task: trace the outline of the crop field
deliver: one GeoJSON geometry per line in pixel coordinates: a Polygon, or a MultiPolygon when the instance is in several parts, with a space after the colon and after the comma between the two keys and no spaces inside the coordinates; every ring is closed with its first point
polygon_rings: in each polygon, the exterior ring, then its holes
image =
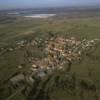
{"type": "MultiPolygon", "coordinates": [[[[8,84],[6,83],[15,73],[19,72],[23,72],[29,69],[30,63],[27,59],[27,51],[31,51],[32,52],[34,57],[37,58],[41,59],[44,55],[43,47],[37,48],[39,47],[33,48],[24,46],[19,49],[13,50],[12,51],[8,50],[8,48],[15,48],[20,41],[24,41],[27,40],[27,43],[36,38],[41,38],[44,40],[48,38],[50,38],[49,34],[52,33],[56,36],[64,37],[68,38],[70,37],[74,37],[79,40],[87,39],[88,40],[96,39],[100,39],[100,18],[99,16],[87,17],[83,17],[67,18],[66,16],[54,17],[55,18],[40,19],[28,18],[17,16],[19,17],[8,15],[0,15],[0,65],[0,96],[1,100],[5,100],[5,96],[9,94],[6,89],[7,86],[8,88],[8,84]],[[22,64],[23,64],[25,65],[23,69],[18,69],[18,66],[22,64]],[[3,49],[4,51],[6,48],[7,50],[6,52],[2,53],[3,49]],[[1,88],[4,87],[4,90],[1,88]]],[[[85,80],[92,79],[95,84],[97,88],[98,95],[97,99],[95,96],[96,96],[94,92],[87,89],[82,91],[78,88],[72,90],[68,89],[56,88],[58,87],[53,88],[52,92],[50,92],[50,100],[66,100],[67,97],[69,99],[68,100],[89,100],[87,99],[94,100],[99,100],[100,94],[100,44],[98,44],[96,48],[92,50],[88,51],[88,53],[84,55],[82,61],[79,63],[72,63],[71,68],[71,72],[66,74],[70,74],[73,78],[73,73],[75,73],[76,81],[77,79],[76,85],[81,79],[85,80]],[[81,92],[85,95],[83,96],[82,94],[81,96],[81,92]],[[74,96],[74,92],[76,93],[74,96]],[[82,95],[84,98],[82,99],[82,95]]],[[[53,81],[56,76],[60,76],[63,80],[64,77],[63,74],[66,75],[65,70],[63,73],[58,71],[52,74],[51,79],[45,80],[49,82],[44,81],[39,84],[39,88],[36,84],[37,88],[36,89],[38,90],[44,87],[45,91],[51,86],[52,88],[53,81]],[[46,84],[46,86],[43,85],[46,84]]],[[[26,98],[22,93],[17,93],[14,97],[10,99],[9,98],[6,100],[47,100],[49,99],[30,99],[29,95],[28,94],[27,99],[26,98]]],[[[39,93],[37,92],[35,97],[37,97],[40,92],[41,94],[41,90],[39,93]]]]}

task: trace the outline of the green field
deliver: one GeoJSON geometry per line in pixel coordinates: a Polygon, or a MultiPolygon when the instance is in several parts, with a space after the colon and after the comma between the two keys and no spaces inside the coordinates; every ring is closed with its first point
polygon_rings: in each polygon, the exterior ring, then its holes
{"type": "Polygon", "coordinates": [[[38,32],[44,33],[51,32],[63,35],[67,35],[71,36],[69,35],[75,36],[80,38],[81,35],[81,37],[92,38],[99,37],[100,22],[100,18],[99,17],[83,18],[69,18],[63,17],[59,19],[60,18],[55,19],[57,18],[41,19],[34,19],[17,17],[14,21],[10,23],[6,23],[0,24],[0,44],[3,45],[7,45],[9,43],[11,44],[12,41],[15,42],[23,38],[27,37],[27,35],[34,34],[36,31],[38,35],[38,32]]]}
{"type": "MultiPolygon", "coordinates": [[[[15,17],[17,18],[13,21],[9,22],[4,22],[0,23],[0,47],[2,48],[12,47],[16,47],[16,43],[22,40],[30,40],[38,37],[39,38],[45,38],[49,37],[48,33],[53,33],[58,36],[72,37],[71,36],[81,39],[79,40],[84,39],[82,38],[91,39],[100,38],[100,17],[96,17],[80,18],[68,18],[64,17],[58,18],[40,19],[35,19],[19,17],[15,17]]],[[[76,73],[77,79],[86,79],[88,78],[88,74],[91,70],[92,72],[92,78],[94,81],[99,91],[100,89],[100,44],[89,56],[85,55],[83,60],[82,62],[78,64],[76,63],[72,64],[72,68],[71,71],[72,73],[76,73]]],[[[2,88],[3,83],[7,80],[15,73],[19,71],[20,70],[16,67],[21,64],[25,64],[25,67],[23,71],[28,69],[28,63],[26,62],[25,61],[26,48],[25,47],[11,52],[7,52],[0,56],[0,83],[2,88]]],[[[63,91],[64,90],[55,89],[54,93],[50,94],[56,99],[50,99],[53,100],[66,100],[66,98],[70,98],[67,100],[82,100],[76,97],[75,98],[70,96],[69,93],[67,96],[65,90],[63,91]]],[[[39,55],[42,55],[40,50],[37,51],[37,48],[32,48],[34,56],[39,57],[39,55]]],[[[24,97],[19,94],[18,97],[16,97],[10,100],[24,100],[24,97]]],[[[97,100],[95,99],[91,98],[91,94],[84,99],[84,100],[88,100],[90,96],[90,100],[97,100]]],[[[87,95],[87,91],[86,94],[84,95],[87,95]]]]}

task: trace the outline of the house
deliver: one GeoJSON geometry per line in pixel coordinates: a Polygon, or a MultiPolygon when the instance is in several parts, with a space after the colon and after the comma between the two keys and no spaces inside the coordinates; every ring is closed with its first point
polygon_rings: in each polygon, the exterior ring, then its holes
{"type": "Polygon", "coordinates": [[[47,73],[45,71],[41,70],[37,72],[34,77],[37,79],[44,79],[47,75],[47,73]]]}
{"type": "Polygon", "coordinates": [[[10,79],[10,83],[14,86],[17,87],[24,84],[25,78],[24,74],[19,74],[15,76],[10,79]]]}

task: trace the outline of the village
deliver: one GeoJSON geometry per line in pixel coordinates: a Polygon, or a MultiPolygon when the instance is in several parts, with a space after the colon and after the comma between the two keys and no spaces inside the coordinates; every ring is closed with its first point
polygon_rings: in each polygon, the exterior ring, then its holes
{"type": "MultiPolygon", "coordinates": [[[[89,40],[85,39],[81,40],[81,41],[76,39],[75,37],[68,38],[60,37],[53,37],[48,40],[45,41],[45,46],[44,50],[47,56],[42,59],[33,58],[30,61],[30,65],[31,65],[27,71],[22,73],[20,72],[9,79],[9,82],[15,90],[16,89],[20,88],[22,86],[26,86],[25,82],[26,83],[30,86],[28,87],[32,87],[36,80],[42,80],[50,75],[55,70],[65,70],[65,66],[64,66],[65,64],[68,72],[69,72],[71,68],[71,64],[75,62],[76,63],[80,62],[82,59],[82,55],[86,52],[94,48],[100,41],[100,39],[89,40]]],[[[24,43],[24,42],[19,43],[19,47],[18,45],[17,49],[26,46],[36,46],[38,44],[34,39],[31,43],[25,44],[24,43]]],[[[23,66],[19,64],[18,69],[23,69],[23,66]]],[[[11,48],[10,52],[13,51],[11,48]]],[[[41,42],[41,39],[40,40],[41,42]]]]}

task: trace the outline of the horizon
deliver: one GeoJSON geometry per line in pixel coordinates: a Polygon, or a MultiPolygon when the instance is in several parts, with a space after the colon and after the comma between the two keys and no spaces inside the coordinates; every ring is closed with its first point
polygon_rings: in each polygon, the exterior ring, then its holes
{"type": "Polygon", "coordinates": [[[0,9],[0,11],[4,11],[17,10],[26,10],[30,9],[30,10],[34,9],[38,10],[42,9],[40,10],[53,9],[57,9],[68,8],[69,10],[78,9],[82,10],[83,9],[91,9],[100,8],[100,6],[98,5],[92,5],[90,6],[63,6],[49,7],[29,7],[25,8],[27,7],[23,8],[25,7],[21,8],[14,8],[4,9],[0,9]]]}
{"type": "Polygon", "coordinates": [[[35,1],[31,0],[3,0],[5,1],[0,0],[0,10],[4,10],[17,9],[22,9],[37,8],[49,8],[64,7],[87,7],[96,6],[100,6],[100,0],[94,0],[96,1],[92,0],[79,0],[81,1],[77,0],[73,1],[74,0],[66,0],[68,1],[64,0],[42,0],[44,2],[41,2],[41,0],[34,0],[35,1]]]}

